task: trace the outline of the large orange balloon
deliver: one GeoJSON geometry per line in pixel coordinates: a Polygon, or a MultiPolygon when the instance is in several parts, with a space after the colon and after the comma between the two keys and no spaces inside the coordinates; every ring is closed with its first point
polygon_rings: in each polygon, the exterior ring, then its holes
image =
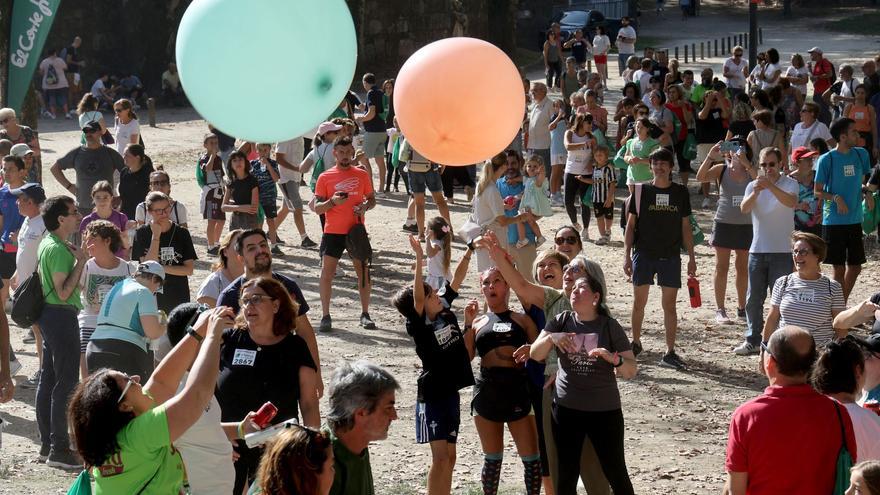
{"type": "Polygon", "coordinates": [[[470,165],[490,158],[510,144],[520,128],[524,113],[525,99],[521,76],[511,59],[496,46],[476,38],[456,37],[436,41],[416,51],[403,65],[396,79],[393,96],[395,112],[399,128],[413,148],[430,160],[443,165],[470,165]]]}

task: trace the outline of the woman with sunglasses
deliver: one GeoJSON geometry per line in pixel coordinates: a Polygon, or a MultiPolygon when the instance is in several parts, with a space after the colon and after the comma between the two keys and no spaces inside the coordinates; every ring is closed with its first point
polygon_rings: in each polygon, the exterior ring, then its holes
{"type": "Polygon", "coordinates": [[[820,113],[820,108],[815,102],[804,102],[800,110],[800,122],[795,125],[791,133],[789,141],[789,149],[793,150],[799,147],[809,147],[813,139],[820,138],[826,142],[830,147],[836,144],[831,135],[828,126],[817,119],[820,113]]]}
{"type": "Polygon", "coordinates": [[[79,384],[70,400],[67,416],[75,441],[77,451],[94,478],[98,493],[148,493],[165,494],[178,493],[184,485],[184,468],[181,456],[173,444],[199,419],[214,393],[218,372],[219,351],[223,330],[232,324],[232,314],[227,308],[218,308],[205,313],[179,345],[160,363],[146,385],[141,385],[141,377],[107,369],[100,369],[79,384]],[[181,393],[177,392],[181,380],[191,362],[192,368],[181,393]]]}
{"type": "Polygon", "coordinates": [[[575,226],[565,225],[557,229],[554,235],[554,250],[564,255],[569,261],[580,254],[583,248],[582,239],[579,232],[575,226]]]}
{"type": "Polygon", "coordinates": [[[119,99],[114,103],[113,110],[116,116],[114,134],[115,142],[114,146],[120,155],[124,154],[126,147],[130,144],[138,144],[140,141],[140,129],[137,115],[134,113],[132,102],[127,99],[119,99]]]}
{"type": "Polygon", "coordinates": [[[735,252],[735,283],[737,299],[737,319],[745,320],[746,293],[748,286],[748,254],[752,239],[752,219],[740,209],[747,185],[757,177],[757,170],[751,165],[752,151],[747,142],[741,135],[729,141],[739,148],[721,152],[722,141],[713,146],[698,170],[696,177],[697,182],[719,182],[719,194],[710,242],[715,251],[715,269],[713,277],[713,283],[716,306],[715,324],[733,324],[726,311],[726,295],[731,252],[735,252]]]}
{"type": "MultiPolygon", "coordinates": [[[[170,221],[185,229],[188,227],[188,214],[186,206],[184,204],[172,199],[170,195],[171,190],[169,174],[163,170],[161,164],[157,169],[149,174],[149,192],[160,192],[168,197],[170,209],[170,221]]],[[[151,223],[153,218],[145,201],[139,203],[135,209],[135,218],[138,228],[151,223]]]]}
{"type": "MultiPolygon", "coordinates": [[[[318,377],[315,364],[303,339],[294,333],[297,307],[282,284],[271,278],[258,277],[244,282],[240,295],[241,309],[236,319],[235,327],[224,332],[220,360],[220,371],[216,395],[221,407],[223,421],[239,421],[251,411],[257,411],[265,402],[270,402],[279,410],[271,422],[273,425],[302,415],[301,424],[317,429],[320,425],[317,387],[318,377]]],[[[263,452],[262,448],[249,448],[239,440],[234,448],[240,457],[235,463],[235,493],[239,493],[253,481],[263,452]]]]}
{"type": "MultiPolygon", "coordinates": [[[[34,175],[28,177],[28,182],[37,182],[42,183],[41,150],[37,131],[27,126],[21,125],[18,121],[15,110],[11,108],[0,108],[0,139],[6,139],[12,142],[12,145],[22,143],[27,145],[33,153],[34,163],[30,170],[32,170],[34,175]]],[[[83,145],[87,144],[83,141],[83,145]]]]}
{"type": "Polygon", "coordinates": [[[842,311],[846,309],[842,288],[838,282],[823,275],[820,269],[828,248],[822,238],[810,233],[796,231],[791,234],[791,254],[795,267],[795,272],[779,277],[773,285],[770,310],[763,327],[763,342],[767,342],[776,329],[792,325],[800,327],[812,334],[818,349],[825,346],[834,339],[846,336],[848,329],[834,329],[833,319],[842,311]]]}
{"type": "Polygon", "coordinates": [[[259,467],[257,489],[250,493],[256,494],[329,495],[334,479],[334,455],[330,438],[327,433],[303,426],[294,425],[278,434],[268,447],[259,467]]]}
{"type": "MultiPolygon", "coordinates": [[[[108,221],[98,220],[91,223],[81,231],[89,257],[81,276],[81,299],[83,306],[78,315],[80,338],[80,370],[83,378],[89,375],[86,358],[87,346],[97,324],[98,317],[104,301],[117,283],[131,276],[137,270],[137,264],[131,264],[115,254],[122,241],[119,229],[108,221]]],[[[130,322],[133,315],[129,314],[125,322],[130,322]]],[[[150,365],[143,370],[152,370],[152,363],[150,359],[150,365]]],[[[153,303],[155,307],[155,298],[150,294],[153,303]]],[[[152,329],[149,320],[146,325],[152,329]]],[[[135,371],[140,374],[141,368],[135,371]]],[[[105,364],[104,367],[114,367],[105,364]]],[[[147,307],[142,310],[148,311],[147,307]]]]}
{"type": "Polygon", "coordinates": [[[578,278],[569,297],[572,310],[563,312],[550,320],[530,350],[531,359],[545,359],[555,347],[559,356],[559,365],[552,407],[552,429],[558,453],[558,474],[555,485],[556,493],[563,495],[575,495],[581,467],[581,452],[585,437],[592,441],[601,467],[615,494],[634,494],[627,470],[624,453],[624,427],[620,396],[615,377],[630,379],[636,375],[637,365],[628,337],[619,323],[610,317],[604,299],[604,286],[597,278],[585,273],[583,277],[578,278]]]}

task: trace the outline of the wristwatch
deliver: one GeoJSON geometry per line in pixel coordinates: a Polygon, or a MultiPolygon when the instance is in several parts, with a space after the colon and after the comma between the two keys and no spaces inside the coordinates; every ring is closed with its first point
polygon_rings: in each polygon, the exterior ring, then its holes
{"type": "Polygon", "coordinates": [[[197,342],[201,343],[204,339],[193,327],[189,326],[188,326],[186,330],[186,333],[196,340],[197,342]]]}

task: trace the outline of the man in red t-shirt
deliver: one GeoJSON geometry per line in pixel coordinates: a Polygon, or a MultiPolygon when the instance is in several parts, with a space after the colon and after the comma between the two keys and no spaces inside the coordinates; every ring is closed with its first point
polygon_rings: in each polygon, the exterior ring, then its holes
{"type": "Polygon", "coordinates": [[[736,495],[777,495],[781,494],[826,495],[833,492],[837,457],[843,442],[842,434],[844,430],[846,445],[855,462],[857,454],[852,422],[844,406],[814,390],[807,382],[809,373],[816,356],[815,342],[810,334],[799,327],[787,326],[775,332],[767,343],[762,345],[761,357],[763,368],[770,384],[763,394],[745,403],[736,409],[730,423],[726,462],[728,477],[725,494],[736,495]]]}
{"type": "Polygon", "coordinates": [[[834,77],[834,68],[831,62],[823,57],[823,51],[818,47],[813,47],[808,52],[810,56],[811,60],[809,67],[811,73],[810,79],[813,83],[814,88],[813,93],[813,101],[820,106],[820,113],[818,120],[827,125],[831,123],[831,115],[829,106],[822,96],[831,85],[834,77]]]}
{"type": "MultiPolygon", "coordinates": [[[[315,212],[326,216],[320,251],[322,255],[322,269],[319,287],[323,315],[319,328],[320,333],[332,330],[332,322],[329,309],[332,292],[332,281],[335,274],[338,262],[346,248],[346,242],[349,231],[358,223],[363,223],[365,212],[375,207],[375,196],[369,173],[360,168],[353,166],[354,148],[350,137],[340,136],[335,139],[332,151],[336,160],[336,165],[319,176],[315,189],[315,212]]],[[[366,329],[374,329],[377,327],[368,314],[371,285],[363,260],[352,259],[358,279],[358,286],[362,310],[360,321],[361,326],[366,329]]]]}

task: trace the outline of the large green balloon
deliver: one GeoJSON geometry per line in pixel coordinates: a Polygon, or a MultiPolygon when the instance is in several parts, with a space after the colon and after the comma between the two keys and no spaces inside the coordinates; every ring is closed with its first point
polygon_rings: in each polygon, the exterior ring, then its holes
{"type": "Polygon", "coordinates": [[[188,98],[202,117],[224,132],[242,139],[258,142],[277,142],[300,136],[320,123],[338,107],[352,81],[356,65],[357,51],[356,35],[350,12],[344,0],[194,0],[183,15],[176,39],[176,56],[181,81],[188,98]]]}

